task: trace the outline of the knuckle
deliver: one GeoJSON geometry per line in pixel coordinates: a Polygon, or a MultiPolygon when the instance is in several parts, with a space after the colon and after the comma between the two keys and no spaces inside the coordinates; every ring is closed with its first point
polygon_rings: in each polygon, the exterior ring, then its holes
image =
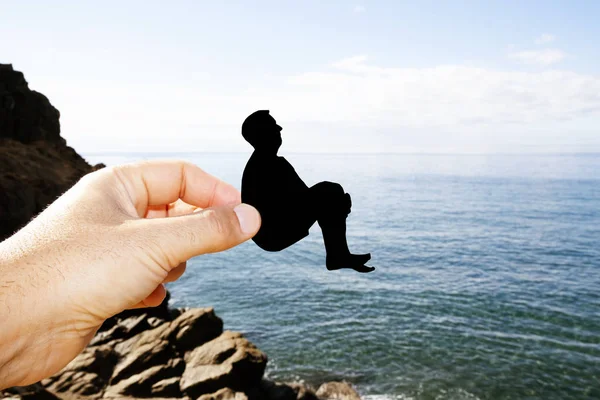
{"type": "Polygon", "coordinates": [[[200,169],[195,164],[189,161],[185,160],[182,160],[177,162],[181,163],[180,164],[182,168],[193,168],[200,169]]]}
{"type": "Polygon", "coordinates": [[[182,241],[183,240],[195,247],[199,245],[201,243],[201,239],[199,233],[192,229],[186,229],[183,233],[182,241]]]}
{"type": "Polygon", "coordinates": [[[217,235],[221,237],[229,236],[232,232],[230,220],[229,220],[222,215],[213,210],[208,210],[208,218],[209,228],[210,232],[217,235]]]}

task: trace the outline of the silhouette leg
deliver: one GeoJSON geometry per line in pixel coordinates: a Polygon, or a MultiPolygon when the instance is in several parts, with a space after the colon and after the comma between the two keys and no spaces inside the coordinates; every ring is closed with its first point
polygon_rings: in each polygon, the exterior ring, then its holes
{"type": "Polygon", "coordinates": [[[355,255],[350,253],[346,238],[346,219],[351,209],[351,199],[349,194],[345,193],[342,187],[338,184],[327,182],[322,182],[310,188],[311,194],[311,204],[314,205],[318,223],[322,229],[327,256],[326,265],[329,270],[334,270],[344,268],[352,268],[359,272],[369,272],[375,269],[364,265],[370,258],[370,254],[361,254],[355,255]]]}

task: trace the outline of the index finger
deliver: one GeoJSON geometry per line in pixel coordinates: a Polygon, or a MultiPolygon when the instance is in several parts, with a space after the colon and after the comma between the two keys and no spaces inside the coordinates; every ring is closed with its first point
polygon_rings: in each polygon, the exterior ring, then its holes
{"type": "Polygon", "coordinates": [[[240,204],[241,196],[238,190],[203,170],[190,162],[178,160],[154,160],[140,162],[112,167],[113,175],[123,186],[136,209],[139,215],[143,216],[148,206],[165,205],[181,199],[186,203],[202,208],[232,204],[240,204]]]}

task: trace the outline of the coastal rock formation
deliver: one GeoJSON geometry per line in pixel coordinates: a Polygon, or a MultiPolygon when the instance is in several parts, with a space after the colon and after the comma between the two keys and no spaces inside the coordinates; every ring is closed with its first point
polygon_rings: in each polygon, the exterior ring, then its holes
{"type": "Polygon", "coordinates": [[[12,65],[8,64],[0,64],[0,130],[2,137],[12,139],[27,144],[41,140],[66,145],[65,140],[60,136],[59,111],[51,105],[48,99],[43,94],[29,89],[28,84],[21,72],[13,70],[12,65]]]}
{"type": "Polygon", "coordinates": [[[296,383],[276,383],[263,378],[268,357],[240,333],[223,330],[223,323],[212,308],[182,309],[165,314],[166,300],[160,307],[123,313],[111,318],[104,324],[85,350],[61,371],[37,384],[22,388],[13,388],[3,393],[4,398],[27,399],[131,399],[146,398],[246,400],[315,400],[323,399],[357,400],[361,399],[349,384],[338,382],[324,383],[316,393],[306,386],[296,383]]]}
{"type": "Polygon", "coordinates": [[[349,383],[345,382],[328,382],[321,385],[317,391],[316,395],[320,398],[332,399],[339,400],[360,400],[360,397],[353,387],[349,383]]]}
{"type": "Polygon", "coordinates": [[[70,147],[60,135],[59,112],[43,94],[30,90],[23,74],[14,70],[10,64],[0,64],[0,194],[0,241],[6,238],[28,222],[84,175],[102,166],[102,164],[92,167],[70,147]]]}

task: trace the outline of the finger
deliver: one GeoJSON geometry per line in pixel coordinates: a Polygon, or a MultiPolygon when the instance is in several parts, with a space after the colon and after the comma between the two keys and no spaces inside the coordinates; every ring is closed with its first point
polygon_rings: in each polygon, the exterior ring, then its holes
{"type": "Polygon", "coordinates": [[[143,233],[139,236],[144,242],[142,246],[153,244],[146,250],[167,258],[161,260],[169,270],[183,262],[197,255],[222,251],[237,245],[253,237],[260,227],[260,215],[254,207],[246,204],[241,204],[235,207],[225,206],[204,209],[189,215],[177,217],[139,220],[129,226],[143,233]]]}
{"type": "Polygon", "coordinates": [[[194,212],[199,209],[199,207],[188,204],[180,199],[175,202],[167,205],[155,206],[148,206],[146,213],[145,218],[160,218],[178,216],[190,214],[194,212]]]}
{"type": "Polygon", "coordinates": [[[152,293],[139,303],[128,309],[146,308],[149,307],[156,307],[160,305],[164,300],[166,296],[166,290],[163,284],[159,284],[156,288],[152,293]]]}
{"type": "Polygon", "coordinates": [[[207,173],[192,163],[176,160],[162,160],[157,161],[148,161],[111,167],[116,181],[122,184],[140,216],[145,215],[147,207],[172,203],[179,199],[193,206],[204,208],[232,204],[239,204],[241,200],[239,191],[232,186],[207,173]]]}
{"type": "Polygon", "coordinates": [[[167,217],[169,205],[161,205],[159,206],[148,206],[146,210],[146,215],[145,213],[144,218],[162,218],[167,217]]]}
{"type": "Polygon", "coordinates": [[[182,262],[176,267],[169,271],[167,276],[163,281],[163,283],[166,283],[175,281],[181,277],[185,271],[186,269],[186,262],[182,262]]]}

